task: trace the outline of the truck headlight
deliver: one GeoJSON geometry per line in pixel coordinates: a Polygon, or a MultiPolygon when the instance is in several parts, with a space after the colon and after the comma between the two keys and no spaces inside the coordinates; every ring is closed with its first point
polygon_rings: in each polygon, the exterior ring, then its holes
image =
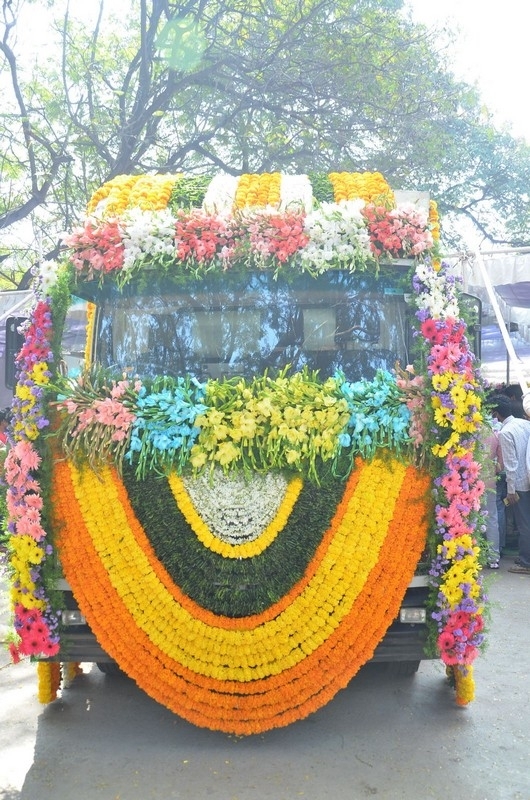
{"type": "Polygon", "coordinates": [[[426,610],[421,607],[404,607],[400,609],[400,614],[399,618],[401,623],[416,624],[426,623],[426,610]]]}
{"type": "Polygon", "coordinates": [[[82,613],[78,610],[69,609],[62,611],[62,622],[64,626],[86,625],[86,619],[82,613]]]}

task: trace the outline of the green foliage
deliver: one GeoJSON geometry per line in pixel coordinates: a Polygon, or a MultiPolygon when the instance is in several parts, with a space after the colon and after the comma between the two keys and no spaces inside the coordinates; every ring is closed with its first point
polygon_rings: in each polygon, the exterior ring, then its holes
{"type": "Polygon", "coordinates": [[[181,208],[200,208],[202,204],[206,191],[211,180],[211,176],[197,176],[185,177],[176,183],[169,202],[169,207],[174,210],[181,208]]]}
{"type": "Polygon", "coordinates": [[[261,612],[285,595],[303,575],[333,516],[344,490],[344,482],[328,477],[319,486],[306,482],[284,528],[272,543],[259,555],[252,558],[225,558],[203,546],[178,508],[166,480],[151,476],[141,482],[137,481],[130,468],[125,468],[124,477],[129,497],[137,517],[148,536],[158,558],[185,593],[203,607],[217,614],[233,617],[242,617],[261,612]]]}

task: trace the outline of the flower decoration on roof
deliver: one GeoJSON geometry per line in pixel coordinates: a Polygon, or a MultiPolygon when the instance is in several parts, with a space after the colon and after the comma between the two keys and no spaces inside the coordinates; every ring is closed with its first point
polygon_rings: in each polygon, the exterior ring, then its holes
{"type": "Polygon", "coordinates": [[[197,192],[197,180],[179,176],[119,176],[97,191],[89,202],[86,222],[63,239],[70,250],[70,259],[79,276],[88,279],[113,273],[122,284],[148,264],[170,275],[191,272],[201,274],[210,269],[227,270],[236,262],[251,268],[317,273],[332,268],[377,272],[381,259],[414,258],[432,250],[435,242],[436,215],[409,203],[395,206],[394,194],[380,173],[332,173],[312,183],[308,176],[292,176],[279,173],[263,173],[232,178],[219,175],[197,192]],[[333,202],[319,200],[314,193],[333,196],[333,202]],[[323,180],[327,185],[327,191],[322,190],[323,180]],[[187,197],[196,202],[186,204],[187,197]]]}

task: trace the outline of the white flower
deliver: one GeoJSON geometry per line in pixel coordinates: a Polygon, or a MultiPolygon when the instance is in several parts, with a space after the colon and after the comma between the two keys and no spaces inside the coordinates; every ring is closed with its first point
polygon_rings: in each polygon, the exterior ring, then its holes
{"type": "Polygon", "coordinates": [[[460,312],[457,293],[457,282],[456,277],[450,270],[436,271],[430,262],[416,264],[415,272],[425,289],[417,295],[416,302],[418,310],[426,311],[431,318],[435,319],[460,318],[460,312]]]}
{"type": "Polygon", "coordinates": [[[221,469],[215,469],[212,477],[208,475],[182,479],[196,510],[214,535],[223,542],[235,545],[256,540],[273,520],[283,500],[288,484],[287,479],[280,473],[254,474],[250,480],[238,473],[230,476],[225,475],[221,469]]]}
{"type": "Polygon", "coordinates": [[[215,213],[223,211],[231,211],[234,205],[235,197],[239,179],[238,177],[225,174],[218,174],[211,181],[205,194],[202,205],[203,210],[209,213],[215,213]]]}
{"type": "Polygon", "coordinates": [[[282,174],[280,188],[280,200],[279,211],[294,211],[301,210],[309,212],[313,209],[313,191],[308,175],[294,175],[282,174]]]}
{"type": "Polygon", "coordinates": [[[302,266],[310,270],[322,271],[332,264],[350,269],[363,265],[371,256],[369,236],[361,211],[364,205],[363,200],[352,200],[339,203],[322,203],[320,207],[307,214],[304,225],[305,231],[310,240],[308,244],[301,252],[302,266]]]}
{"type": "Polygon", "coordinates": [[[38,286],[36,287],[36,291],[40,296],[45,297],[48,295],[53,288],[57,280],[59,268],[59,265],[55,260],[41,261],[34,271],[37,278],[38,286]]]}
{"type": "Polygon", "coordinates": [[[150,256],[166,255],[173,258],[175,254],[175,219],[169,209],[164,209],[155,211],[132,208],[125,213],[122,219],[123,229],[124,262],[123,269],[130,270],[136,265],[143,262],[150,256]]]}

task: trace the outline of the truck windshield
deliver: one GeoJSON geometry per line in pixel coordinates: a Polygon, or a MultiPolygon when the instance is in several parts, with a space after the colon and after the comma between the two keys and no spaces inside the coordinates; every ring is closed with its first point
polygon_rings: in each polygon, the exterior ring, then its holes
{"type": "Polygon", "coordinates": [[[402,365],[409,363],[410,328],[404,294],[396,286],[396,276],[378,277],[331,270],[316,278],[304,274],[288,280],[266,272],[211,275],[183,285],[155,283],[141,285],[127,284],[120,293],[113,287],[98,289],[91,298],[97,306],[94,346],[95,359],[105,367],[131,371],[141,377],[191,375],[201,380],[233,376],[252,377],[267,371],[272,374],[287,366],[298,372],[305,366],[318,371],[322,380],[341,370],[349,380],[371,379],[379,368],[392,369],[398,359],[402,365]]]}

